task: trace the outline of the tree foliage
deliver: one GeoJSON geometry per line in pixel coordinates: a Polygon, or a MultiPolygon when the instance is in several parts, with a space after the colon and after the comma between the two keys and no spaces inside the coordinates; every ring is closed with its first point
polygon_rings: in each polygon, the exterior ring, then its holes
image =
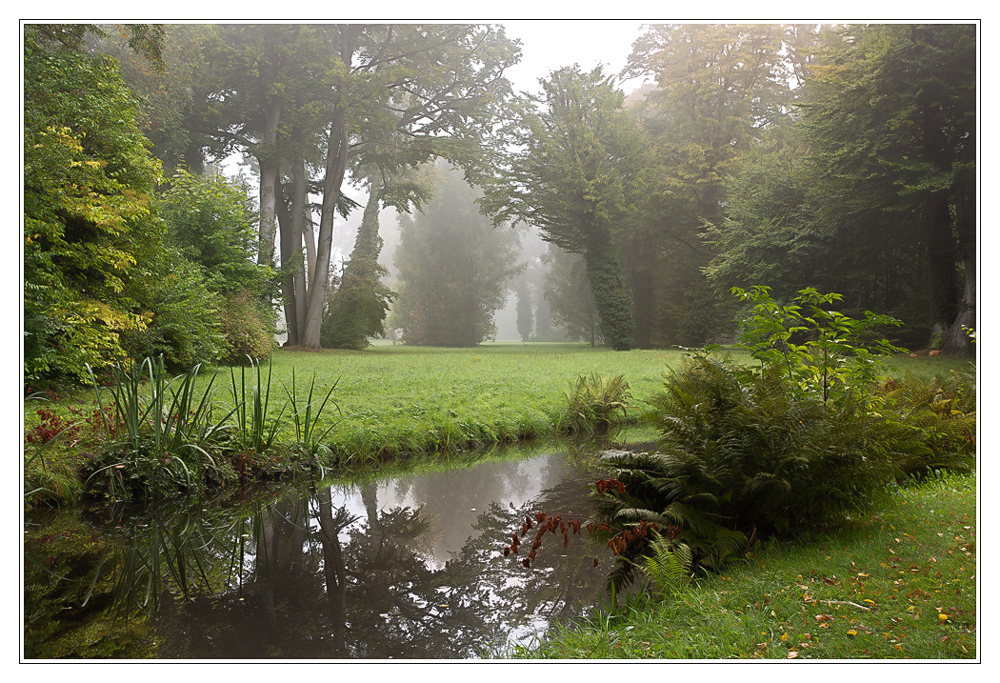
{"type": "MultiPolygon", "coordinates": [[[[187,310],[203,310],[201,321],[213,324],[223,337],[215,354],[185,357],[188,362],[220,359],[229,363],[244,364],[248,357],[258,361],[266,357],[274,345],[271,339],[275,324],[275,315],[271,303],[271,270],[255,261],[259,239],[254,224],[255,215],[244,182],[228,180],[211,166],[198,176],[182,170],[175,173],[157,205],[167,228],[167,238],[179,253],[179,259],[191,264],[190,268],[217,299],[215,306],[192,307],[187,310]]],[[[143,355],[155,355],[147,350],[143,355]]]]}
{"type": "Polygon", "coordinates": [[[543,83],[543,95],[528,99],[518,110],[514,124],[507,129],[510,147],[506,155],[496,159],[497,175],[485,181],[484,208],[499,221],[522,221],[537,227],[545,240],[565,250],[582,255],[587,263],[588,278],[605,340],[615,349],[627,350],[633,343],[633,323],[631,305],[615,246],[615,236],[624,222],[631,221],[644,167],[644,143],[633,118],[622,109],[622,96],[599,68],[585,74],[575,67],[553,72],[543,83]]]}
{"type": "Polygon", "coordinates": [[[634,98],[630,106],[640,116],[649,139],[651,157],[640,220],[633,223],[623,235],[622,254],[637,318],[637,343],[641,346],[673,344],[695,345],[706,342],[725,319],[713,311],[716,299],[708,294],[703,269],[713,257],[712,246],[702,243],[705,224],[719,224],[727,208],[725,191],[740,154],[750,148],[755,138],[784,119],[793,94],[787,81],[801,70],[802,53],[786,49],[804,42],[808,33],[795,26],[707,24],[690,25],[654,24],[635,42],[624,74],[654,78],[656,84],[634,98]]]}
{"type": "Polygon", "coordinates": [[[950,327],[949,346],[956,351],[966,346],[960,325],[974,326],[976,264],[975,260],[976,36],[975,25],[941,24],[937,25],[868,25],[843,27],[828,46],[815,68],[810,100],[802,104],[804,126],[816,156],[825,173],[824,182],[839,199],[836,218],[840,226],[876,224],[880,235],[906,234],[911,225],[918,228],[916,239],[922,240],[929,293],[928,318],[934,334],[943,336],[950,327]],[[963,294],[957,281],[957,263],[962,263],[967,283],[963,294]]]}
{"type": "Polygon", "coordinates": [[[370,197],[357,233],[354,247],[344,270],[337,289],[333,293],[323,320],[321,332],[321,342],[325,348],[342,348],[361,349],[367,347],[369,337],[386,335],[385,323],[392,301],[397,295],[382,282],[389,271],[377,261],[384,242],[379,235],[379,211],[381,207],[381,194],[373,193],[370,197]]]}
{"type": "Polygon", "coordinates": [[[161,169],[135,123],[136,102],[112,59],[83,53],[72,41],[50,40],[53,31],[45,27],[27,26],[24,38],[24,293],[25,375],[29,379],[58,376],[86,379],[86,363],[98,369],[125,357],[119,338],[125,331],[145,329],[149,318],[136,302],[139,274],[162,247],[161,231],[151,212],[152,194],[161,169]]]}

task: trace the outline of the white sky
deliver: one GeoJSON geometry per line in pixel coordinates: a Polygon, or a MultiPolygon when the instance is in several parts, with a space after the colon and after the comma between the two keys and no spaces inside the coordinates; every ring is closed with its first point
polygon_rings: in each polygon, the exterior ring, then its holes
{"type": "MultiPolygon", "coordinates": [[[[538,79],[547,77],[550,72],[559,68],[579,64],[582,70],[588,71],[600,64],[605,65],[604,74],[617,76],[627,61],[633,42],[643,33],[641,21],[618,19],[592,19],[572,20],[541,19],[537,20],[497,21],[505,27],[507,37],[521,39],[522,61],[506,73],[517,91],[538,92],[538,79]]],[[[625,85],[628,89],[637,88],[640,82],[631,82],[625,85]]]]}

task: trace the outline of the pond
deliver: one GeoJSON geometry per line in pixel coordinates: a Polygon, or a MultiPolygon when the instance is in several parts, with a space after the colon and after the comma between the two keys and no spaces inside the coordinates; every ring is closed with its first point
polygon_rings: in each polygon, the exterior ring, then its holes
{"type": "Polygon", "coordinates": [[[466,659],[503,656],[515,645],[530,645],[553,625],[586,614],[600,606],[612,560],[586,535],[548,533],[529,568],[522,564],[529,547],[504,557],[514,533],[522,535],[525,518],[540,512],[561,513],[566,520],[588,518],[588,498],[595,476],[588,459],[562,452],[544,452],[439,471],[344,485],[324,485],[305,492],[276,488],[263,500],[231,495],[225,501],[177,503],[134,512],[116,507],[54,513],[30,520],[25,535],[25,658],[96,657],[186,659],[466,659]]]}

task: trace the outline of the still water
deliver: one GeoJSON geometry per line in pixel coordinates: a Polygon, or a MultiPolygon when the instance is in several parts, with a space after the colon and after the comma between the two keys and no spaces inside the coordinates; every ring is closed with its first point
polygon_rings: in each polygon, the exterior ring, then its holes
{"type": "Polygon", "coordinates": [[[585,520],[594,474],[577,456],[550,452],[416,475],[272,494],[272,501],[231,500],[223,505],[166,507],[133,515],[107,508],[70,519],[47,519],[25,536],[25,657],[30,658],[86,656],[228,659],[430,659],[502,656],[515,644],[529,645],[553,625],[590,612],[601,602],[610,559],[586,536],[547,535],[530,568],[521,563],[530,545],[505,558],[502,550],[521,532],[527,516],[542,512],[585,520]]]}

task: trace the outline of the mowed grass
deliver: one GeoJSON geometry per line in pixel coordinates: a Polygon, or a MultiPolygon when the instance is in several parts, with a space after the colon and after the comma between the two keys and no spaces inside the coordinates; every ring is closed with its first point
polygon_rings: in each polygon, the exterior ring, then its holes
{"type": "Polygon", "coordinates": [[[693,583],[670,598],[656,603],[646,596],[581,624],[565,627],[540,647],[513,653],[517,657],[547,659],[921,659],[975,659],[977,655],[977,500],[975,475],[948,476],[899,488],[884,508],[843,528],[758,552],[722,573],[693,583]]]}
{"type": "Polygon", "coordinates": [[[555,434],[566,407],[565,393],[580,374],[596,373],[605,377],[623,375],[629,384],[632,397],[629,419],[636,418],[646,409],[648,399],[663,387],[663,374],[682,361],[682,351],[631,351],[625,353],[575,344],[492,344],[465,349],[392,346],[374,346],[362,351],[316,351],[278,350],[271,356],[272,398],[286,399],[282,386],[291,386],[293,368],[300,391],[315,377],[317,393],[337,383],[332,398],[337,408],[326,407],[321,422],[333,428],[325,440],[339,453],[355,452],[388,455],[400,452],[440,450],[452,447],[483,446],[555,434]]]}

